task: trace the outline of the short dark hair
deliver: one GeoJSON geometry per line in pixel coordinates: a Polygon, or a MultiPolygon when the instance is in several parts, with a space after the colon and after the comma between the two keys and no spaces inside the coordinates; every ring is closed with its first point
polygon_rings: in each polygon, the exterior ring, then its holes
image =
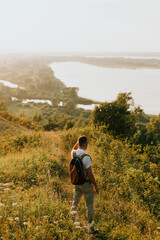
{"type": "Polygon", "coordinates": [[[83,145],[88,143],[88,140],[86,136],[80,136],[78,140],[79,146],[82,147],[83,145]]]}

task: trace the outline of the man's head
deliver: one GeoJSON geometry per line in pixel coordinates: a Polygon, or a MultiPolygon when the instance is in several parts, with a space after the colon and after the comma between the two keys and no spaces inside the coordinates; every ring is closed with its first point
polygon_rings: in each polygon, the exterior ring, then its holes
{"type": "Polygon", "coordinates": [[[86,149],[87,149],[88,141],[87,137],[85,136],[80,136],[78,140],[79,148],[86,149]]]}

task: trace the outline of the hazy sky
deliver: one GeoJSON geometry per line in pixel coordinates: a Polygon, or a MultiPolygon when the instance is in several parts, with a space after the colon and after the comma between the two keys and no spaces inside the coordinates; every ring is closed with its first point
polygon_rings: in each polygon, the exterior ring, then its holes
{"type": "Polygon", "coordinates": [[[82,51],[94,52],[99,51],[160,51],[160,0],[0,0],[0,52],[11,51],[11,52],[22,51],[46,52],[55,51],[77,52],[82,51]]]}

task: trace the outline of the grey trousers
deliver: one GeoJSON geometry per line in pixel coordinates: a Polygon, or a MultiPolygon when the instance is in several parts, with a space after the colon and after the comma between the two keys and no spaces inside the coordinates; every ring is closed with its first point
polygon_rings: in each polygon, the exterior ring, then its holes
{"type": "Polygon", "coordinates": [[[71,211],[71,215],[72,213],[72,212],[76,211],[78,204],[79,203],[82,196],[84,194],[85,199],[87,208],[88,223],[91,224],[93,222],[94,216],[93,201],[94,203],[94,194],[92,188],[92,184],[88,182],[87,182],[82,185],[75,185],[73,191],[73,201],[71,211]]]}

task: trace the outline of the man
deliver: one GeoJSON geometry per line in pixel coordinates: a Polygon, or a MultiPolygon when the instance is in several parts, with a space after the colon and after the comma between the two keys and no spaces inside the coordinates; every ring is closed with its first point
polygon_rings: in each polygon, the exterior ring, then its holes
{"type": "MultiPolygon", "coordinates": [[[[89,224],[90,233],[97,233],[99,229],[95,229],[94,226],[94,211],[93,207],[94,197],[94,193],[98,193],[99,191],[99,189],[95,180],[94,175],[93,175],[91,166],[92,166],[91,158],[88,156],[84,156],[82,159],[83,169],[84,167],[84,173],[86,181],[83,185],[74,185],[73,196],[73,201],[71,211],[71,215],[74,215],[76,212],[77,207],[83,194],[84,194],[85,199],[87,207],[88,222],[89,224]]],[[[71,157],[77,156],[79,157],[83,155],[83,154],[87,154],[85,150],[87,149],[88,144],[88,140],[86,136],[80,136],[76,144],[74,146],[71,152],[71,157]]]]}

